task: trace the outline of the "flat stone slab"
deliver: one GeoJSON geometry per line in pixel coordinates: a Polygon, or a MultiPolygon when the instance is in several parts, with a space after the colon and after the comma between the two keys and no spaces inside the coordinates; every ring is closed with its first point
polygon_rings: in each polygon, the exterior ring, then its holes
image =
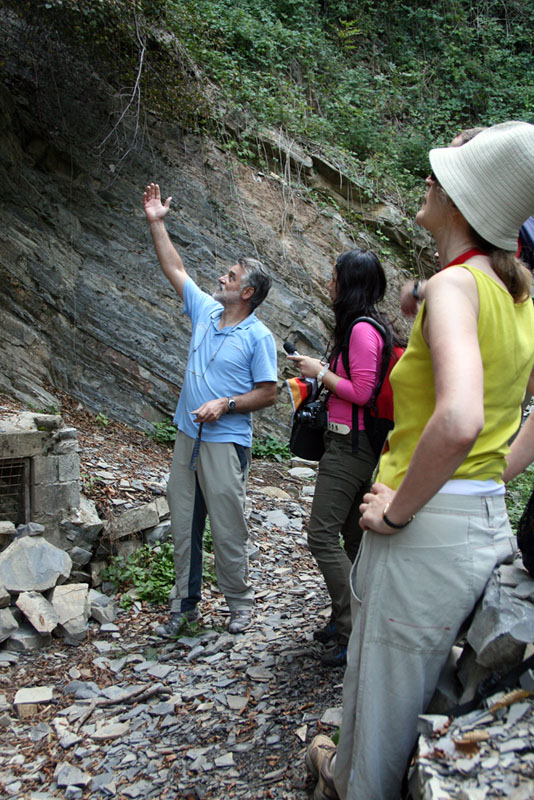
{"type": "Polygon", "coordinates": [[[292,467],[288,472],[292,477],[299,478],[304,480],[313,479],[316,477],[316,471],[308,467],[292,467]]]}
{"type": "Polygon", "coordinates": [[[55,781],[59,787],[78,786],[85,787],[91,782],[91,775],[81,770],[77,767],[68,762],[62,762],[57,765],[54,774],[55,781]]]}
{"type": "Polygon", "coordinates": [[[26,687],[18,690],[14,699],[14,706],[20,719],[25,719],[35,716],[38,710],[38,706],[52,702],[54,691],[53,687],[41,686],[35,687],[26,687]]]}
{"type": "Polygon", "coordinates": [[[53,687],[43,686],[38,686],[34,687],[27,687],[19,689],[16,694],[14,700],[14,705],[25,703],[48,703],[52,701],[54,691],[53,687]]]}
{"type": "Polygon", "coordinates": [[[291,495],[284,490],[278,487],[274,486],[267,486],[265,487],[254,487],[254,490],[260,492],[265,495],[282,499],[291,500],[291,495]]]}
{"type": "Polygon", "coordinates": [[[121,738],[128,733],[130,725],[128,722],[111,723],[100,726],[91,734],[91,738],[96,741],[111,740],[121,738]]]}

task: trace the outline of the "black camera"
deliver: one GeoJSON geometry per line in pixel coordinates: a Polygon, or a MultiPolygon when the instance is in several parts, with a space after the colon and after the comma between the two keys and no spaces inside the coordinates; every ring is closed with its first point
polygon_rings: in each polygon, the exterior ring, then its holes
{"type": "Polygon", "coordinates": [[[296,412],[296,418],[298,422],[310,428],[315,429],[325,430],[328,422],[328,416],[325,405],[322,401],[313,401],[302,405],[296,412]]]}

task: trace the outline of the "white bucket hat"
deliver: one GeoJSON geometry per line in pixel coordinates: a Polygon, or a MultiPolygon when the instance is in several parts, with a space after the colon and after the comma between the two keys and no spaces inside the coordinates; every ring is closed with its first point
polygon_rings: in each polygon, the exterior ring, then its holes
{"type": "Polygon", "coordinates": [[[518,121],[510,121],[487,128],[461,147],[436,148],[430,151],[429,157],[432,168],[440,184],[456,206],[477,233],[495,246],[508,251],[516,251],[519,229],[528,217],[534,213],[534,125],[518,121]]]}

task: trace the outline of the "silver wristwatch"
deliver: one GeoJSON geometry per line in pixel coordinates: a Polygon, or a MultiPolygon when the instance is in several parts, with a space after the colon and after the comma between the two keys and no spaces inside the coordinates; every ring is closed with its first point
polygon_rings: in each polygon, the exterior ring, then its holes
{"type": "Polygon", "coordinates": [[[227,400],[227,413],[233,413],[236,409],[236,400],[232,397],[228,397],[227,400]]]}

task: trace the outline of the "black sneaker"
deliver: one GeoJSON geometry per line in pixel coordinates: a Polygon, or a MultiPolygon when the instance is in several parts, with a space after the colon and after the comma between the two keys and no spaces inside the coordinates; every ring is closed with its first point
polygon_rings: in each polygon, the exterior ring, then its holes
{"type": "Polygon", "coordinates": [[[179,636],[186,631],[193,624],[200,620],[200,614],[199,609],[195,608],[184,612],[174,612],[169,615],[168,622],[157,626],[154,630],[159,637],[172,639],[179,636]]]}
{"type": "Polygon", "coordinates": [[[330,620],[325,627],[315,630],[313,634],[313,639],[324,644],[336,638],[337,629],[335,621],[330,620]]]}
{"type": "Polygon", "coordinates": [[[347,662],[347,644],[338,643],[338,644],[328,649],[321,657],[321,662],[324,666],[333,667],[344,667],[347,662]]]}

